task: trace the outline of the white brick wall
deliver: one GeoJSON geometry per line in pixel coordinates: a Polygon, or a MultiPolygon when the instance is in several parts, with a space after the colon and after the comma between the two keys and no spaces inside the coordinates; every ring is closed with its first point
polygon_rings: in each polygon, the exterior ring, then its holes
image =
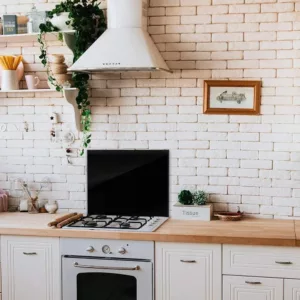
{"type": "MultiPolygon", "coordinates": [[[[177,193],[184,188],[205,190],[211,194],[210,200],[215,203],[216,209],[236,210],[238,204],[249,215],[264,217],[300,217],[300,154],[299,98],[300,86],[300,45],[299,41],[300,29],[299,3],[295,0],[284,1],[280,0],[150,0],[149,17],[149,31],[168,64],[176,72],[172,74],[137,72],[118,74],[95,74],[91,80],[93,121],[93,148],[110,149],[171,149],[171,202],[176,201],[177,193]],[[262,79],[262,116],[234,116],[202,115],[203,79],[262,79]]],[[[42,198],[58,200],[61,210],[85,211],[86,206],[86,167],[84,158],[73,157],[73,165],[68,166],[61,146],[50,142],[49,133],[48,113],[51,108],[58,113],[62,122],[57,128],[63,132],[73,127],[70,110],[59,94],[26,94],[0,94],[0,124],[6,124],[8,131],[0,133],[0,187],[9,188],[9,179],[20,176],[38,182],[45,176],[51,177],[52,190],[43,192],[42,198]],[[24,132],[23,121],[28,121],[29,132],[24,132]]],[[[38,58],[39,49],[37,43],[0,43],[0,53],[24,54],[26,72],[37,72],[42,80],[42,86],[46,86],[46,76],[38,58]]],[[[0,13],[28,12],[35,2],[40,9],[51,9],[58,0],[17,0],[11,1],[1,0],[0,13]]],[[[49,42],[49,52],[54,53],[65,53],[68,60],[72,59],[70,53],[59,41],[49,42]]],[[[18,204],[12,197],[11,204],[18,204]]]]}

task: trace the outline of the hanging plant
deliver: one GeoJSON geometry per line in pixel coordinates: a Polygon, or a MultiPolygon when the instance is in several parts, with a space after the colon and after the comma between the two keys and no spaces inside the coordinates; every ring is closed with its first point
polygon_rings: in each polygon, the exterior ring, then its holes
{"type": "MultiPolygon", "coordinates": [[[[40,49],[41,53],[39,57],[40,58],[42,63],[46,69],[47,74],[49,83],[50,83],[55,87],[58,92],[62,91],[62,87],[56,82],[56,80],[53,75],[48,62],[47,57],[47,50],[46,52],[47,47],[45,38],[45,34],[49,32],[55,32],[59,31],[59,29],[51,24],[48,20],[45,24],[41,24],[40,27],[40,33],[38,37],[38,41],[40,44],[40,49]]],[[[63,38],[61,34],[59,34],[58,39],[62,41],[63,38]]]]}
{"type": "MultiPolygon", "coordinates": [[[[98,0],[67,0],[57,5],[53,10],[48,13],[49,19],[46,23],[40,25],[40,33],[38,39],[41,46],[41,53],[40,58],[42,63],[47,69],[48,79],[51,84],[55,86],[57,91],[62,91],[62,86],[58,85],[50,69],[47,57],[47,47],[45,39],[45,34],[49,32],[58,32],[59,28],[55,26],[51,23],[51,19],[56,16],[66,12],[69,13],[69,20],[65,22],[67,26],[71,26],[75,31],[74,35],[75,43],[74,49],[72,49],[74,56],[73,62],[76,62],[80,57],[99,37],[106,30],[106,21],[103,10],[100,9],[98,0]]],[[[84,154],[84,149],[88,147],[91,141],[91,136],[90,132],[91,126],[91,113],[88,89],[89,74],[84,73],[74,72],[72,78],[75,86],[79,91],[76,100],[78,108],[81,112],[81,121],[83,132],[81,156],[84,154]]],[[[62,39],[62,34],[59,34],[59,39],[62,39]]]]}

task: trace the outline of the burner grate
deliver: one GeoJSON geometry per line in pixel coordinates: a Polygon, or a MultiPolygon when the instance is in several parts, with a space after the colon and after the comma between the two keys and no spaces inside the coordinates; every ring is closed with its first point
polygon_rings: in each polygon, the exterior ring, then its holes
{"type": "Polygon", "coordinates": [[[81,227],[88,228],[116,229],[118,230],[122,229],[139,230],[149,222],[153,217],[127,216],[118,216],[96,215],[89,215],[91,216],[84,217],[78,221],[78,220],[71,224],[67,227],[79,228],[83,228],[81,227]]]}

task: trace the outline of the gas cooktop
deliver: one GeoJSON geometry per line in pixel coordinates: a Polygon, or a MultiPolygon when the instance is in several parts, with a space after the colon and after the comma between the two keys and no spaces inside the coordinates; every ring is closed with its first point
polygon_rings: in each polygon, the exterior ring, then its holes
{"type": "Polygon", "coordinates": [[[99,230],[127,231],[149,232],[153,232],[163,224],[168,218],[166,217],[137,216],[128,216],[98,215],[89,215],[65,226],[64,229],[76,229],[99,230]]]}

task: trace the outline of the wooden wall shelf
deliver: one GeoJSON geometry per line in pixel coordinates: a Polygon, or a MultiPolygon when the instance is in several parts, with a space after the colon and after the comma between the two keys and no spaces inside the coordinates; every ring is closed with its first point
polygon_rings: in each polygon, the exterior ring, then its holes
{"type": "MultiPolygon", "coordinates": [[[[20,42],[18,43],[27,42],[37,42],[38,37],[39,33],[27,33],[29,34],[24,34],[4,35],[0,35],[0,43],[11,43],[20,42]]],[[[46,41],[56,41],[59,33],[63,33],[64,39],[68,47],[72,52],[73,50],[75,39],[75,35],[74,37],[75,30],[70,30],[66,31],[46,33],[46,41]]]]}
{"type": "Polygon", "coordinates": [[[19,89],[21,90],[16,90],[4,91],[0,90],[0,93],[35,93],[52,92],[57,92],[56,90],[52,89],[36,89],[32,90],[26,89],[19,89]]]}
{"type": "MultiPolygon", "coordinates": [[[[36,41],[39,34],[40,33],[25,33],[27,34],[22,34],[4,35],[0,35],[0,43],[4,42],[8,42],[23,41],[23,40],[30,41],[36,41]]],[[[75,31],[76,30],[71,30],[67,31],[55,32],[48,33],[47,32],[46,37],[55,36],[57,36],[59,32],[60,33],[72,35],[74,35],[75,31]]]]}
{"type": "MultiPolygon", "coordinates": [[[[64,97],[70,105],[71,104],[74,110],[74,121],[76,125],[77,130],[81,132],[81,113],[78,109],[76,101],[78,94],[78,89],[74,88],[67,88],[63,90],[64,97]]],[[[26,34],[4,35],[0,35],[0,43],[26,42],[36,42],[38,37],[39,33],[32,33],[30,34],[26,34]]],[[[75,40],[75,30],[68,30],[70,31],[52,32],[46,34],[46,40],[57,40],[57,34],[62,33],[65,41],[71,52],[73,48],[75,40]]],[[[33,93],[54,92],[58,91],[51,89],[36,89],[32,90],[22,89],[21,90],[3,91],[0,90],[0,93],[33,93]]]]}

